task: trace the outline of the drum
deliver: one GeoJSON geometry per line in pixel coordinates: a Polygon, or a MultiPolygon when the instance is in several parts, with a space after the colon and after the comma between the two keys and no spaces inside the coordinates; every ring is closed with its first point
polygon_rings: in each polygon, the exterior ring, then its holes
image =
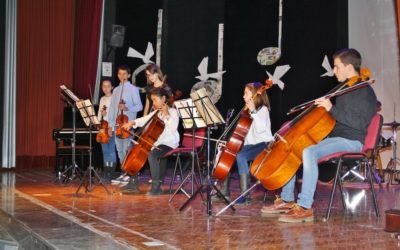
{"type": "Polygon", "coordinates": [[[388,232],[400,232],[400,210],[396,209],[390,209],[386,211],[385,210],[386,225],[384,230],[388,232]]]}

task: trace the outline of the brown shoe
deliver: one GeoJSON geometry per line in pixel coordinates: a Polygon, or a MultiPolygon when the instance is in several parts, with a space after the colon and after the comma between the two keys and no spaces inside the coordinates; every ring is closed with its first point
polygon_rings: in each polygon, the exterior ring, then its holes
{"type": "Polygon", "coordinates": [[[294,204],[291,210],[286,213],[279,216],[278,221],[284,222],[295,223],[306,222],[310,222],[314,221],[314,217],[313,210],[312,208],[308,209],[303,208],[297,204],[294,204]]]}
{"type": "Polygon", "coordinates": [[[262,215],[278,215],[284,213],[285,213],[291,209],[295,203],[296,202],[285,202],[278,196],[277,195],[273,205],[265,206],[262,207],[261,211],[262,215]]]}

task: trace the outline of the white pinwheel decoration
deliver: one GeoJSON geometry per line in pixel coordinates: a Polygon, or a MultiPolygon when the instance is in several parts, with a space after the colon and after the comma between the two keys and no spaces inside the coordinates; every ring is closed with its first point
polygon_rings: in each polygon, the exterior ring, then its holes
{"type": "Polygon", "coordinates": [[[147,47],[147,48],[144,55],[140,53],[136,50],[130,47],[129,47],[127,56],[130,57],[138,58],[142,59],[145,64],[151,63],[155,63],[149,59],[154,55],[154,52],[153,47],[151,42],[148,42],[147,47]]]}
{"type": "Polygon", "coordinates": [[[290,65],[284,65],[282,66],[278,66],[276,67],[273,75],[271,74],[267,71],[266,72],[269,78],[273,83],[273,84],[277,84],[282,91],[284,87],[284,82],[283,82],[280,80],[286,73],[290,68],[290,65]]]}
{"type": "Polygon", "coordinates": [[[201,76],[198,76],[194,77],[202,81],[206,81],[207,79],[212,78],[219,80],[217,81],[221,80],[222,76],[226,71],[222,71],[214,73],[210,73],[210,74],[207,73],[208,69],[208,57],[204,57],[200,64],[199,63],[198,70],[201,76]]]}
{"type": "Polygon", "coordinates": [[[323,74],[319,77],[329,76],[330,77],[334,76],[334,73],[332,68],[330,64],[327,56],[325,54],[324,60],[323,58],[322,66],[326,71],[327,72],[323,74]]]}

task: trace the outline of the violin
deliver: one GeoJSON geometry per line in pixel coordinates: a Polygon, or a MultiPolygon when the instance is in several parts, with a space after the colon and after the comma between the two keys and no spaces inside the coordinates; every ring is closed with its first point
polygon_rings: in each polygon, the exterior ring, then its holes
{"type": "MultiPolygon", "coordinates": [[[[97,142],[102,144],[106,144],[109,142],[110,138],[109,134],[108,133],[108,122],[105,120],[104,119],[103,114],[102,116],[99,127],[100,132],[96,135],[96,140],[97,142]]],[[[102,109],[104,111],[106,111],[107,107],[104,105],[102,109]]]]}
{"type": "MultiPolygon", "coordinates": [[[[236,159],[238,153],[244,144],[244,140],[249,130],[252,123],[252,119],[250,114],[246,104],[235,118],[232,124],[239,119],[234,130],[225,147],[221,153],[219,158],[214,168],[213,172],[213,176],[217,179],[221,181],[225,180],[232,166],[236,159]]],[[[266,81],[267,84],[260,87],[256,93],[252,97],[253,101],[257,95],[261,95],[263,91],[269,89],[272,85],[272,81],[266,81]]]]}
{"type": "MultiPolygon", "coordinates": [[[[336,121],[325,108],[316,106],[315,100],[299,106],[303,108],[292,109],[296,111],[306,108],[302,113],[289,122],[288,129],[285,129],[285,134],[280,135],[279,133],[275,134],[275,138],[274,142],[269,144],[254,160],[250,168],[250,173],[261,182],[264,187],[269,190],[274,190],[283,186],[294,176],[302,162],[302,153],[305,148],[318,143],[328,136],[335,126],[336,121]]],[[[350,79],[341,85],[329,92],[325,97],[331,97],[340,95],[362,87],[368,86],[375,80],[360,81],[368,79],[369,75],[367,70],[362,70],[361,75],[350,79]]]]}
{"type": "MultiPolygon", "coordinates": [[[[142,169],[148,158],[148,156],[154,144],[163,131],[165,127],[164,123],[158,116],[158,110],[144,127],[141,134],[137,137],[139,138],[133,147],[129,151],[126,156],[120,168],[125,172],[133,176],[135,175],[142,169]]],[[[132,135],[136,135],[129,131],[126,132],[132,135]]]]}
{"type": "MultiPolygon", "coordinates": [[[[122,128],[122,124],[123,125],[128,122],[128,116],[123,114],[125,113],[123,111],[122,109],[121,112],[118,116],[116,120],[116,125],[117,123],[118,127],[116,130],[115,134],[118,138],[125,139],[129,137],[130,135],[130,133],[124,129],[122,128]]],[[[120,104],[125,104],[125,102],[122,98],[120,101],[120,104]]]]}

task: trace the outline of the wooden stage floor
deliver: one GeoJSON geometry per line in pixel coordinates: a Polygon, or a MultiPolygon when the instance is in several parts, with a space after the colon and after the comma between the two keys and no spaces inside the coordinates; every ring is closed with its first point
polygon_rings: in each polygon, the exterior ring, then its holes
{"type": "MultiPolygon", "coordinates": [[[[315,204],[316,222],[295,224],[279,223],[276,218],[265,218],[260,215],[260,210],[263,205],[272,203],[275,194],[268,192],[266,202],[263,201],[264,191],[260,185],[252,193],[252,203],[246,206],[236,206],[236,213],[229,210],[219,216],[206,217],[206,208],[199,195],[184,211],[178,212],[179,208],[187,198],[183,194],[179,194],[169,203],[170,193],[152,198],[144,194],[149,188],[146,177],[141,178],[141,194],[135,195],[121,194],[117,186],[107,185],[112,194],[108,196],[101,186],[96,186],[93,192],[86,194],[83,190],[75,196],[78,180],[68,185],[53,183],[53,174],[48,170],[23,170],[15,172],[1,172],[1,190],[0,239],[4,239],[5,235],[12,235],[13,221],[20,223],[30,232],[46,243],[47,248],[70,249],[286,249],[400,249],[400,242],[391,234],[384,231],[385,223],[384,211],[391,208],[400,208],[400,186],[395,186],[380,188],[376,186],[381,214],[381,218],[377,219],[374,212],[371,196],[365,184],[350,183],[345,186],[349,209],[344,213],[338,195],[336,196],[331,219],[327,222],[322,221],[328,202],[331,185],[320,183],[317,189],[315,204]]],[[[212,206],[214,215],[223,207],[224,203],[214,202],[212,206]]],[[[238,193],[238,180],[233,180],[234,196],[238,193]]],[[[169,189],[165,183],[163,189],[169,189]]]]}

